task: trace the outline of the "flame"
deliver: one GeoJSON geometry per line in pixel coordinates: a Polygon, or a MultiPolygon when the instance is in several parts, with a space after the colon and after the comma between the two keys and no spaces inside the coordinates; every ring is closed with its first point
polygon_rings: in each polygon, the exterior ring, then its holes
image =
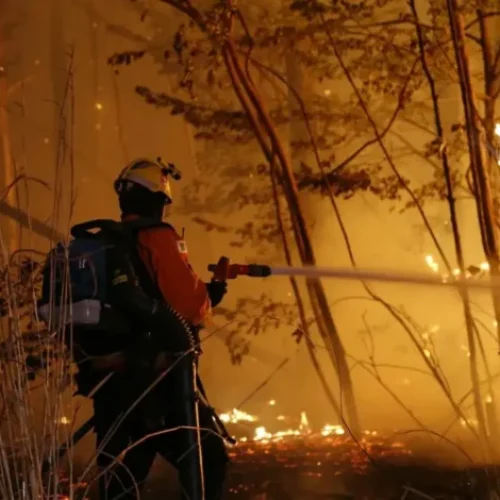
{"type": "Polygon", "coordinates": [[[321,435],[327,437],[325,436],[334,435],[344,435],[345,431],[343,427],[339,425],[333,425],[327,424],[322,428],[321,433],[321,435]]]}
{"type": "MultiPolygon", "coordinates": [[[[484,273],[489,273],[490,267],[488,262],[482,262],[475,268],[479,268],[482,272],[477,274],[475,273],[471,273],[467,268],[463,273],[459,268],[455,268],[451,270],[451,275],[446,273],[441,273],[442,281],[446,283],[450,278],[450,277],[467,279],[484,276],[483,272],[484,273]]],[[[439,264],[435,260],[433,256],[428,253],[425,257],[425,261],[428,267],[435,273],[439,273],[439,264]]]]}
{"type": "Polygon", "coordinates": [[[244,421],[245,422],[257,422],[257,417],[237,409],[233,409],[228,413],[224,413],[219,415],[220,420],[225,423],[236,423],[244,421]]]}
{"type": "Polygon", "coordinates": [[[271,433],[267,432],[265,427],[257,427],[255,430],[254,439],[255,441],[271,439],[272,435],[271,433]]]}
{"type": "Polygon", "coordinates": [[[289,429],[272,433],[268,432],[265,427],[259,427],[255,429],[254,441],[260,441],[264,443],[271,441],[281,440],[285,437],[297,436],[301,436],[302,434],[300,430],[289,429]]]}
{"type": "MultiPolygon", "coordinates": [[[[294,428],[282,429],[275,432],[268,431],[265,426],[261,425],[255,428],[254,432],[253,441],[264,443],[274,442],[282,440],[285,438],[292,438],[312,436],[313,432],[310,426],[309,420],[305,411],[301,411],[300,420],[298,428],[294,428]]],[[[219,416],[221,420],[226,423],[237,423],[242,421],[249,422],[257,422],[259,419],[255,416],[233,408],[230,412],[224,413],[219,416]]],[[[321,430],[320,435],[324,437],[332,435],[340,436],[345,434],[343,427],[339,425],[326,424],[321,430]]],[[[278,415],[277,420],[282,422],[288,419],[283,415],[278,415]]],[[[248,437],[242,437],[237,440],[243,444],[248,441],[248,437]]]]}
{"type": "Polygon", "coordinates": [[[306,434],[310,434],[311,432],[310,424],[309,423],[306,412],[302,411],[300,415],[300,423],[299,428],[300,432],[306,434]]]}

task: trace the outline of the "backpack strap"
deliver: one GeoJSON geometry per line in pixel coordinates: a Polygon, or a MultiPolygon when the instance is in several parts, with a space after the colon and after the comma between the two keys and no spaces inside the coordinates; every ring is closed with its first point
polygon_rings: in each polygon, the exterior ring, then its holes
{"type": "Polygon", "coordinates": [[[140,218],[133,220],[127,221],[123,221],[121,224],[126,231],[130,231],[134,233],[138,233],[139,231],[148,229],[164,227],[174,230],[173,226],[167,223],[147,218],[140,218]]]}
{"type": "Polygon", "coordinates": [[[174,229],[170,224],[145,218],[123,222],[124,229],[127,234],[133,241],[133,245],[130,246],[130,254],[132,265],[141,286],[147,295],[160,301],[164,301],[163,295],[160,290],[155,279],[151,275],[145,263],[141,257],[139,251],[139,247],[138,236],[141,231],[149,229],[162,227],[174,229]]]}
{"type": "Polygon", "coordinates": [[[118,233],[122,232],[122,223],[115,221],[111,219],[96,219],[88,221],[73,226],[70,231],[71,236],[75,238],[89,238],[97,236],[100,233],[91,232],[94,230],[99,230],[99,232],[103,231],[113,233],[118,233]]]}
{"type": "Polygon", "coordinates": [[[83,237],[91,237],[97,233],[91,231],[97,230],[116,233],[120,232],[131,233],[129,232],[135,233],[142,230],[158,227],[166,227],[174,229],[170,224],[164,222],[160,222],[147,218],[142,218],[134,220],[120,222],[110,219],[96,219],[77,224],[72,227],[70,233],[74,238],[83,237]]]}

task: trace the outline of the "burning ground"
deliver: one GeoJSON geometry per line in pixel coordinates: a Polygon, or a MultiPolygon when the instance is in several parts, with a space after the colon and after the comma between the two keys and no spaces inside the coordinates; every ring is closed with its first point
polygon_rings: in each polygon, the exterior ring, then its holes
{"type": "Polygon", "coordinates": [[[361,438],[355,441],[342,425],[325,424],[320,430],[311,429],[305,411],[296,422],[282,415],[277,415],[275,423],[268,422],[273,428],[268,430],[257,417],[237,410],[220,415],[231,431],[240,436],[237,444],[231,451],[232,465],[230,485],[230,497],[245,499],[263,500],[331,498],[374,499],[414,499],[421,498],[444,499],[481,499],[487,497],[487,492],[496,481],[497,471],[492,468],[488,469],[465,466],[463,460],[450,456],[450,444],[445,445],[440,437],[397,433],[383,434],[374,430],[365,430],[361,438]],[[443,462],[454,466],[443,467],[443,462]]]}
{"type": "MultiPolygon", "coordinates": [[[[246,500],[307,500],[311,499],[408,500],[426,499],[443,500],[482,500],[488,498],[500,475],[496,468],[479,468],[466,463],[464,454],[451,444],[436,436],[408,433],[384,433],[374,430],[365,430],[361,438],[355,441],[342,425],[328,424],[317,430],[311,428],[305,411],[296,418],[280,415],[264,419],[236,409],[219,415],[238,442],[230,449],[231,465],[227,498],[246,500]]],[[[176,496],[176,483],[171,469],[158,470],[165,465],[156,464],[142,498],[146,500],[176,496]]],[[[89,499],[95,498],[91,492],[89,499]]]]}

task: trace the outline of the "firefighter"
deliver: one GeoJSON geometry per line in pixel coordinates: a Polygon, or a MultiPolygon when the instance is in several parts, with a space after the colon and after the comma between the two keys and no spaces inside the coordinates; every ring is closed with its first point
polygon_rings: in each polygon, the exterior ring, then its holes
{"type": "MultiPolygon", "coordinates": [[[[116,427],[117,419],[145,385],[153,380],[155,374],[148,371],[153,365],[163,369],[172,360],[169,356],[169,327],[145,328],[141,318],[137,318],[136,328],[144,330],[141,343],[133,342],[126,347],[121,346],[115,358],[122,366],[122,373],[114,377],[94,395],[94,417],[98,451],[97,464],[103,472],[100,489],[101,500],[116,498],[136,499],[136,485],[141,486],[145,481],[157,453],[177,467],[181,486],[185,492],[187,482],[191,480],[187,464],[185,430],[161,433],[162,430],[174,429],[183,425],[182,396],[179,392],[178,375],[174,370],[116,427]],[[132,443],[154,432],[156,437],[147,439],[127,452],[123,460],[109,473],[110,463],[132,443]]],[[[131,224],[138,221],[146,221],[143,229],[136,232],[135,260],[133,266],[143,290],[150,299],[154,298],[168,304],[197,331],[209,320],[212,307],[219,304],[226,292],[226,284],[221,282],[203,283],[190,266],[185,242],[170,225],[162,223],[165,207],[172,202],[168,178],[169,169],[161,163],[146,159],[137,159],[123,169],[115,183],[115,189],[118,195],[123,222],[131,224]]],[[[213,432],[205,431],[201,435],[206,500],[221,499],[228,460],[223,440],[213,432]]],[[[200,426],[204,429],[213,429],[213,421],[210,407],[200,405],[200,426]]],[[[120,288],[123,277],[117,272],[113,284],[120,288]]]]}

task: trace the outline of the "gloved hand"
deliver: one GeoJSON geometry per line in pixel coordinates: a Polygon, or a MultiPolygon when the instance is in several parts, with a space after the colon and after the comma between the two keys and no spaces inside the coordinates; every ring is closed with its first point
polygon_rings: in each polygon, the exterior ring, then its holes
{"type": "Polygon", "coordinates": [[[207,290],[211,303],[212,307],[215,307],[220,304],[224,296],[227,292],[227,283],[219,281],[213,281],[206,284],[207,290]]]}

